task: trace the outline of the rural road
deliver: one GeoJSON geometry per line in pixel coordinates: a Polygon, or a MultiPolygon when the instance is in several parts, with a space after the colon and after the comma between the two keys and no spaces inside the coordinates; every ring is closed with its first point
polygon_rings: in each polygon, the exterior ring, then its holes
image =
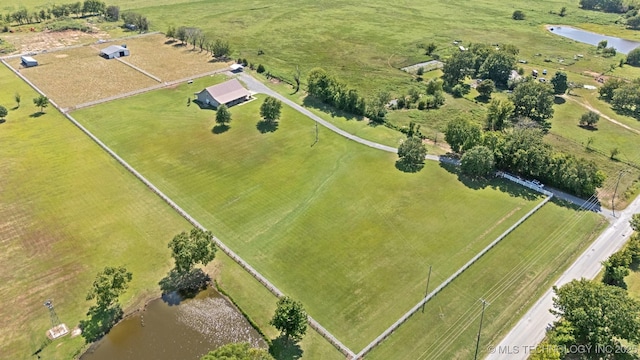
{"type": "MultiPolygon", "coordinates": [[[[549,312],[553,304],[553,292],[550,288],[521,319],[509,333],[497,344],[489,344],[486,349],[489,353],[485,360],[525,360],[535,350],[535,346],[544,338],[547,326],[555,321],[556,317],[549,312]]],[[[561,286],[575,279],[585,278],[594,279],[599,272],[603,261],[623,246],[633,232],[629,224],[630,217],[636,213],[640,213],[640,197],[637,197],[611,224],[561,276],[554,285],[561,286]]]]}

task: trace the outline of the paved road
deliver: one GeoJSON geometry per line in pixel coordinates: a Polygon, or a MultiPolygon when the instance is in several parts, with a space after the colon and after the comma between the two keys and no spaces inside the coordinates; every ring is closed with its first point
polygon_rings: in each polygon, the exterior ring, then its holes
{"type": "MultiPolygon", "coordinates": [[[[527,359],[531,352],[529,347],[534,347],[544,338],[546,327],[557,319],[549,311],[552,306],[553,290],[549,289],[521,319],[499,344],[490,344],[489,351],[494,351],[485,358],[489,360],[522,360],[527,359]]],[[[561,286],[575,279],[585,278],[594,279],[601,269],[601,262],[623,246],[633,232],[628,222],[632,215],[640,212],[640,197],[637,197],[624,211],[619,212],[619,216],[574,263],[570,268],[566,270],[554,285],[561,286]]]]}

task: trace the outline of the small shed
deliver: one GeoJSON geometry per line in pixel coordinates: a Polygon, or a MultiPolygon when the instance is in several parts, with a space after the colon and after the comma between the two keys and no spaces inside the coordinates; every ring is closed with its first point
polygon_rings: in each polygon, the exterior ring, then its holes
{"type": "Polygon", "coordinates": [[[124,46],[116,45],[112,45],[100,51],[100,56],[105,57],[103,58],[110,59],[117,58],[130,55],[130,52],[128,48],[124,46]]]}
{"type": "Polygon", "coordinates": [[[235,73],[242,72],[244,67],[242,66],[244,65],[239,64],[235,63],[237,64],[232,64],[230,67],[231,71],[235,73]]]}
{"type": "Polygon", "coordinates": [[[236,79],[232,79],[220,84],[208,87],[195,94],[199,102],[203,105],[211,106],[216,108],[223,103],[227,106],[232,106],[243,102],[249,100],[251,95],[249,91],[243,87],[241,83],[236,79]]]}
{"type": "Polygon", "coordinates": [[[27,56],[21,56],[21,62],[22,66],[26,67],[30,67],[37,66],[38,64],[37,59],[36,61],[33,57],[27,56]]]}

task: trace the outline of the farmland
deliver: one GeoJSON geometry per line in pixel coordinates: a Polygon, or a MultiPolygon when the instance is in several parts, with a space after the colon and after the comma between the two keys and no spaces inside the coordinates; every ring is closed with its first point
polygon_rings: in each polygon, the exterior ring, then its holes
{"type": "MultiPolygon", "coordinates": [[[[429,161],[419,174],[401,173],[393,165],[398,156],[363,147],[320,127],[315,144],[315,123],[286,106],[276,131],[262,133],[257,125],[262,94],[251,102],[232,108],[231,128],[221,133],[213,131],[215,112],[185,102],[198,90],[227,79],[219,74],[71,112],[73,116],[288,295],[302,301],[310,314],[356,353],[422,298],[429,266],[433,266],[432,289],[543,199],[537,194],[499,180],[471,181],[452,168],[429,161]]],[[[622,57],[604,58],[594,48],[550,34],[543,25],[558,22],[640,41],[640,35],[614,23],[616,15],[581,10],[565,1],[499,1],[407,3],[296,0],[285,2],[254,0],[231,6],[225,1],[114,0],[124,10],[133,9],[149,17],[153,30],[165,31],[168,26],[192,25],[201,28],[208,38],[229,40],[234,58],[246,58],[252,65],[263,64],[269,73],[290,80],[299,66],[304,84],[309,70],[320,66],[368,98],[383,90],[395,97],[423,84],[398,68],[430,59],[419,46],[434,41],[437,57],[445,58],[458,49],[451,41],[516,44],[525,72],[542,68],[567,71],[571,81],[598,86],[593,74],[638,78],[638,68],[611,68],[622,57]],[[528,17],[519,23],[510,18],[514,9],[522,9],[528,17]],[[564,5],[569,8],[566,18],[554,14],[564,5]]],[[[12,90],[0,94],[0,105],[12,104],[13,89],[23,94],[23,103],[1,124],[0,193],[4,222],[0,222],[4,267],[20,271],[4,271],[11,303],[0,316],[9,320],[7,328],[21,331],[0,331],[0,343],[8,343],[10,355],[40,348],[46,321],[38,292],[62,289],[63,297],[53,296],[64,320],[75,325],[85,312],[84,293],[95,271],[117,259],[133,269],[135,281],[124,300],[128,310],[157,293],[157,279],[170,266],[165,241],[188,225],[51,108],[39,117],[31,102],[34,92],[3,68],[0,73],[0,87],[12,90]]],[[[375,358],[468,358],[481,296],[490,301],[483,338],[487,344],[496,341],[536,298],[605,225],[598,216],[555,202],[545,206],[435,298],[367,357],[375,358]]],[[[124,40],[133,53],[122,62],[97,57],[101,43],[36,55],[41,66],[18,70],[64,108],[103,99],[222,69],[228,65],[159,34],[124,40]]],[[[640,175],[638,134],[601,118],[596,130],[577,127],[577,118],[591,106],[637,131],[640,121],[617,114],[597,97],[597,90],[580,89],[557,101],[547,141],[557,149],[596,161],[609,178],[598,194],[603,204],[610,204],[617,187],[617,207],[626,204],[640,189],[631,187],[640,175]],[[621,151],[616,160],[608,156],[614,147],[621,151]]],[[[416,122],[430,141],[429,154],[446,153],[442,131],[449,120],[462,116],[481,124],[487,110],[474,91],[460,99],[448,95],[442,109],[389,111],[387,119],[393,127],[416,122]]],[[[270,337],[278,335],[268,324],[276,299],[222,253],[214,266],[220,283],[270,337]]],[[[345,130],[386,145],[397,146],[405,138],[400,132],[333,110],[275,80],[267,85],[345,130]]],[[[304,358],[339,358],[337,351],[313,331],[303,340],[304,358]]],[[[60,347],[44,349],[54,358],[67,358],[81,347],[81,340],[63,340],[60,347]]],[[[37,9],[49,1],[25,0],[19,5],[37,9]]],[[[111,24],[99,23],[95,26],[116,35],[111,24]]],[[[17,3],[0,8],[0,13],[17,9],[17,3]]],[[[425,80],[442,74],[438,69],[425,75],[425,80]]],[[[509,95],[504,91],[493,96],[503,99],[509,95]]],[[[17,70],[18,57],[8,61],[17,70]]]]}
{"type": "MultiPolygon", "coordinates": [[[[393,169],[394,155],[381,153],[347,141],[324,129],[320,129],[320,142],[313,146],[313,123],[287,107],[276,132],[263,134],[256,128],[260,99],[232,109],[233,119],[229,130],[221,134],[212,133],[214,113],[176,101],[217,80],[204,78],[193,83],[141,95],[74,112],[74,116],[206,226],[284,291],[303,301],[312,315],[347,345],[356,349],[361,348],[419,300],[423,290],[427,263],[437,267],[436,283],[443,280],[540,200],[537,196],[500,181],[466,186],[456,179],[457,173],[430,162],[420,174],[405,174],[393,169]],[[116,118],[103,116],[116,108],[122,109],[124,116],[116,118]],[[162,114],[154,114],[150,109],[162,107],[162,114]],[[478,226],[460,226],[472,220],[478,226]]],[[[574,213],[563,208],[561,219],[574,213]]]]}

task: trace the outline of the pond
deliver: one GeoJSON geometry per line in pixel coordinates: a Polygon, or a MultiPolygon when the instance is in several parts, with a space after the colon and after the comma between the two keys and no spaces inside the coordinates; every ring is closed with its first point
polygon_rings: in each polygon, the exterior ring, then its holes
{"type": "Polygon", "coordinates": [[[168,305],[174,300],[166,302],[161,299],[154,300],[147,304],[146,309],[121,321],[102,339],[93,345],[80,359],[85,360],[138,359],[142,360],[175,359],[196,360],[209,351],[230,342],[250,342],[253,347],[267,347],[263,339],[236,308],[226,299],[213,289],[202,291],[195,298],[179,302],[179,305],[168,305]]]}
{"type": "Polygon", "coordinates": [[[640,46],[640,42],[604,35],[586,31],[568,26],[560,25],[548,25],[547,29],[555,34],[581,42],[597,46],[600,41],[607,40],[608,44],[607,47],[614,47],[619,53],[627,54],[632,50],[640,46]]]}

